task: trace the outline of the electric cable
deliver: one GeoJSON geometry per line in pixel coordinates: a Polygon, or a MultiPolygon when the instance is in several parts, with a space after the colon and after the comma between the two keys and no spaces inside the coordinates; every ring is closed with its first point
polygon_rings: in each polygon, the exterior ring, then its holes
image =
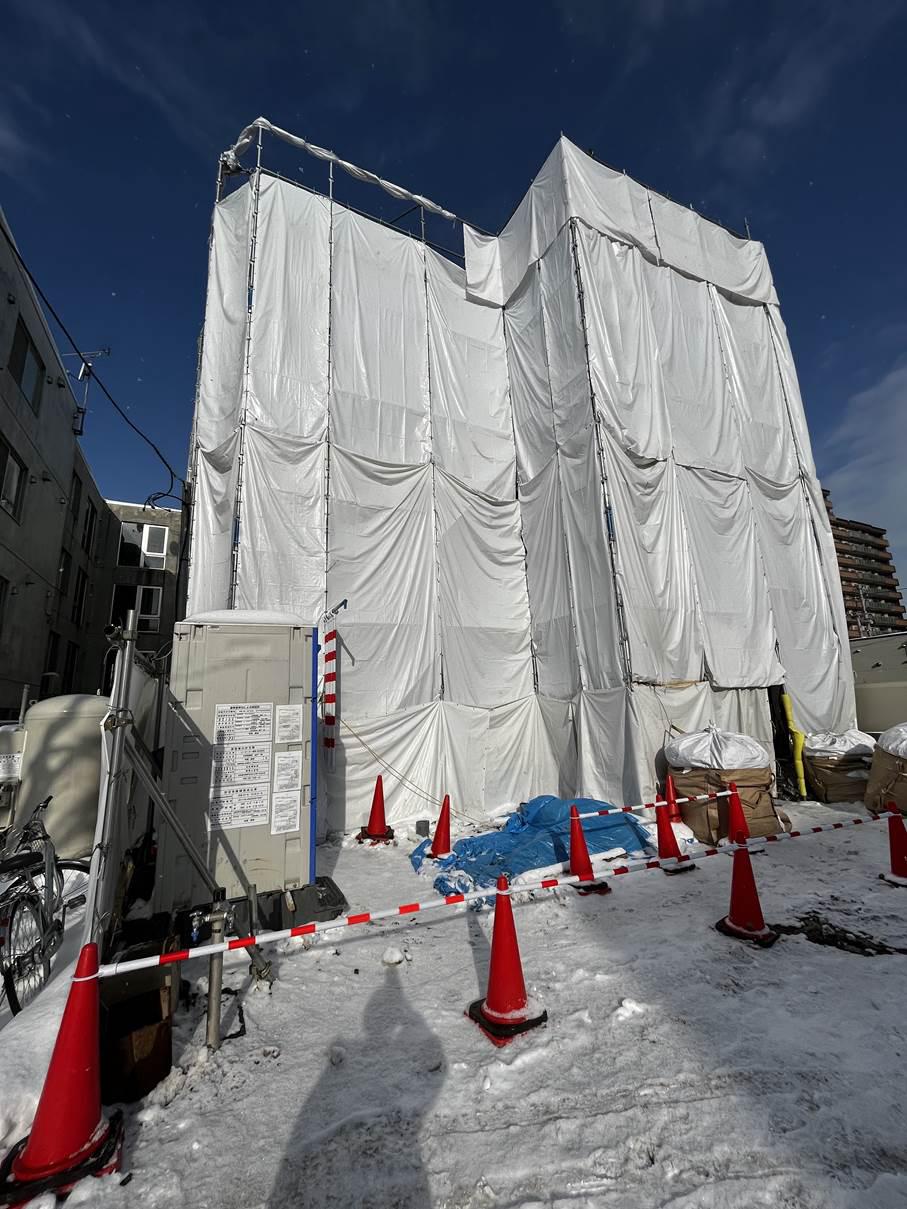
{"type": "MultiPolygon", "coordinates": [[[[33,275],[17,248],[5,226],[0,223],[0,229],[17,262],[46,309],[52,317],[78,357],[87,365],[87,360],[73,337],[33,275]]],[[[171,477],[168,493],[175,483],[185,481],[176,472],[155,442],[133,422],[92,368],[91,377],[113,408],[133,431],[151,448],[171,477]]]]}

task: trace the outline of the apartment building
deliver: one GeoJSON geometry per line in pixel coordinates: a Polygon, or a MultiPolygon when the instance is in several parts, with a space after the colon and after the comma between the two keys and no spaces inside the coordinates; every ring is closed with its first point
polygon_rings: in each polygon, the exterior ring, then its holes
{"type": "Polygon", "coordinates": [[[864,522],[840,518],[834,513],[830,493],[825,489],[823,493],[832,529],[841,580],[850,638],[864,638],[892,632],[907,631],[907,619],[894,563],[885,529],[864,522]]]}
{"type": "Polygon", "coordinates": [[[106,554],[114,521],[93,479],[78,444],[79,410],[65,365],[36,298],[8,243],[9,229],[0,210],[0,402],[0,719],[17,718],[24,693],[29,700],[71,691],[92,692],[100,687],[107,645],[103,632],[108,619],[111,570],[106,554]]]}
{"type": "Polygon", "coordinates": [[[109,500],[105,502],[113,520],[107,555],[111,570],[111,593],[109,619],[112,624],[124,624],[130,608],[136,611],[137,649],[166,658],[178,609],[178,584],[182,531],[182,510],[109,500]]]}

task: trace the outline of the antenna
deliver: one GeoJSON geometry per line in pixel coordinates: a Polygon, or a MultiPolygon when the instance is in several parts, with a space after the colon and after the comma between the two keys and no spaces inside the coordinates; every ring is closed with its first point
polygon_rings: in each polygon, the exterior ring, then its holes
{"type": "Polygon", "coordinates": [[[85,419],[87,412],[88,391],[92,374],[93,362],[90,358],[110,357],[112,349],[108,346],[82,355],[78,353],[64,353],[63,356],[78,356],[81,362],[77,375],[68,370],[67,374],[79,382],[84,382],[82,405],[76,407],[76,413],[73,419],[73,433],[77,436],[83,435],[85,419]]]}

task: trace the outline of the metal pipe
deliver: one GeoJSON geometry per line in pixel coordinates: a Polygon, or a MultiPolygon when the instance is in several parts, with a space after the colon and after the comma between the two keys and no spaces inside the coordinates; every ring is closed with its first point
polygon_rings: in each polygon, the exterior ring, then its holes
{"type": "Polygon", "coordinates": [[[96,930],[98,923],[97,905],[99,889],[107,870],[103,868],[108,850],[111,820],[121,779],[126,727],[129,721],[128,701],[136,645],[135,624],[135,609],[130,609],[127,614],[126,625],[119,637],[112,640],[118,649],[108,711],[101,724],[103,744],[105,732],[113,731],[102,801],[100,802],[91,859],[89,885],[86,900],[84,942],[97,942],[96,930]]]}
{"type": "MultiPolygon", "coordinates": [[[[220,1048],[221,1040],[220,1030],[223,970],[223,951],[211,954],[209,961],[208,992],[206,1032],[206,1044],[209,1049],[216,1050],[220,1048]]],[[[225,913],[223,897],[223,890],[221,890],[221,900],[215,902],[210,916],[211,928],[211,944],[223,944],[225,931],[225,913]]]]}
{"type": "MultiPolygon", "coordinates": [[[[206,887],[212,894],[213,899],[218,900],[223,894],[223,888],[218,885],[207,864],[163,793],[156,779],[151,761],[144,750],[137,732],[132,731],[127,738],[126,751],[137,776],[164,820],[171,828],[206,887]]],[[[250,959],[258,977],[273,982],[270,962],[266,961],[257,946],[251,946],[249,950],[250,959]]],[[[250,934],[254,934],[254,925],[250,930],[250,934]]]]}
{"type": "Polygon", "coordinates": [[[24,684],[23,686],[20,704],[20,709],[18,723],[19,728],[23,727],[28,705],[28,696],[31,688],[30,684],[24,684]]]}
{"type": "Polygon", "coordinates": [[[56,854],[52,843],[46,842],[44,846],[44,906],[46,919],[48,926],[53,922],[56,893],[56,854]]]}
{"type": "Polygon", "coordinates": [[[132,765],[144,789],[148,792],[161,815],[173,831],[200,877],[212,894],[216,894],[219,888],[205,861],[160,788],[135,740],[135,736],[131,733],[126,740],[126,751],[132,765]]]}
{"type": "Polygon", "coordinates": [[[318,673],[319,631],[317,626],[312,628],[311,692],[312,696],[310,725],[311,729],[310,812],[309,845],[309,883],[314,884],[316,876],[317,810],[317,792],[318,782],[317,769],[319,752],[318,737],[318,673]]]}

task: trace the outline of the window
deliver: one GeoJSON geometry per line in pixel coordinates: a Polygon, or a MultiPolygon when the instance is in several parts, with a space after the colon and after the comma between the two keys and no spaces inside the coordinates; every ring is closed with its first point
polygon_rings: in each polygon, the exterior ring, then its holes
{"type": "Polygon", "coordinates": [[[72,693],[75,684],[79,652],[79,648],[76,643],[69,641],[67,645],[61,688],[63,694],[72,693]]]}
{"type": "Polygon", "coordinates": [[[128,611],[136,610],[136,626],[138,632],[159,633],[162,589],[158,587],[137,587],[130,585],[117,585],[114,589],[110,622],[114,625],[126,626],[128,611]]]}
{"type": "Polygon", "coordinates": [[[7,443],[0,438],[0,507],[18,521],[21,515],[26,475],[26,467],[7,443]]]}
{"type": "Polygon", "coordinates": [[[143,557],[145,566],[164,570],[167,545],[168,531],[167,527],[156,525],[145,525],[143,536],[143,557]]]}
{"type": "Polygon", "coordinates": [[[61,551],[57,585],[61,600],[65,599],[68,593],[71,574],[71,556],[69,550],[63,549],[61,551]]]}
{"type": "Polygon", "coordinates": [[[45,365],[21,317],[17,322],[9,363],[10,372],[35,413],[39,410],[45,375],[45,365]]]}
{"type": "Polygon", "coordinates": [[[77,625],[81,625],[83,618],[85,601],[87,586],[87,576],[84,569],[78,568],[76,577],[71,614],[71,621],[77,625]]]}
{"type": "Polygon", "coordinates": [[[74,519],[77,521],[80,509],[82,492],[82,483],[81,479],[77,473],[73,473],[72,480],[70,500],[70,510],[74,519]]]}
{"type": "Polygon", "coordinates": [[[45,661],[44,674],[56,673],[58,664],[60,635],[56,632],[50,631],[48,636],[48,640],[45,661]]]}
{"type": "Polygon", "coordinates": [[[84,551],[90,555],[92,551],[92,547],[96,528],[98,512],[92,502],[88,501],[86,508],[81,539],[81,545],[84,551]]]}
{"type": "Polygon", "coordinates": [[[119,566],[145,567],[158,570],[164,570],[169,533],[169,529],[165,526],[128,522],[122,522],[118,560],[119,566]]]}

